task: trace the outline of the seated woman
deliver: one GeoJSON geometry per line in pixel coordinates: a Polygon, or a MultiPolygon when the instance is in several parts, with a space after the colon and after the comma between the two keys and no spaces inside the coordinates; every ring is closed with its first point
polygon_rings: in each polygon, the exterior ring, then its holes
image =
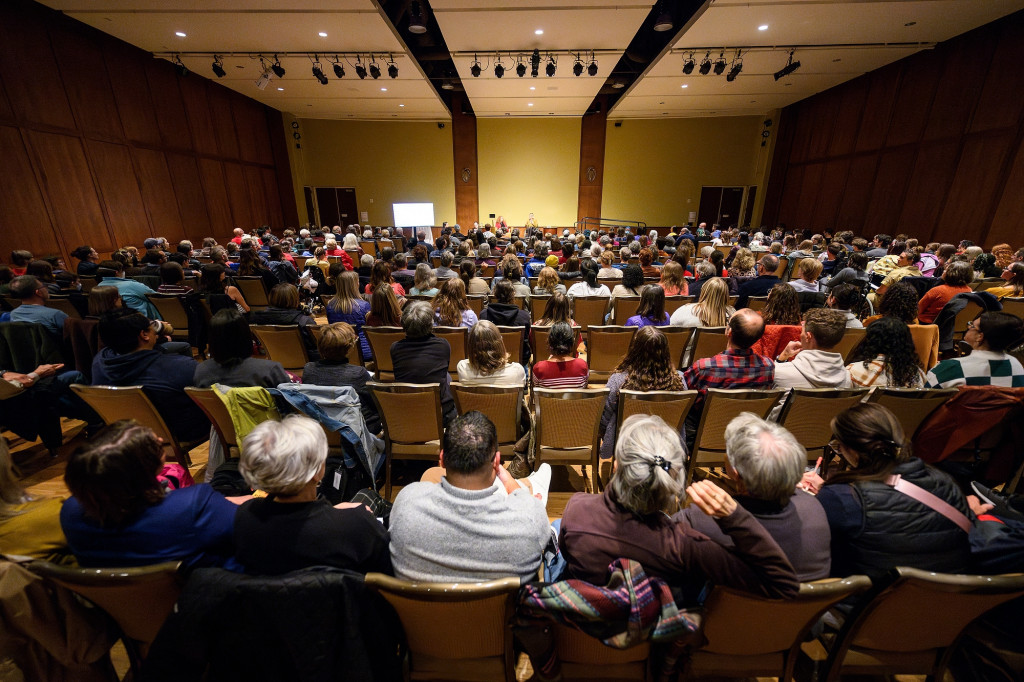
{"type": "Polygon", "coordinates": [[[615,285],[611,291],[611,301],[608,319],[614,321],[615,307],[615,303],[617,298],[625,296],[639,296],[644,285],[644,275],[642,270],[639,265],[629,264],[623,270],[623,275],[621,283],[615,285]]]}
{"type": "Polygon", "coordinates": [[[861,288],[853,284],[842,284],[830,289],[826,299],[826,306],[844,313],[847,328],[863,328],[863,324],[854,309],[860,310],[866,301],[861,288]]]}
{"type": "MultiPolygon", "coordinates": [[[[344,322],[351,326],[359,338],[364,360],[372,357],[371,349],[363,331],[363,327],[367,322],[367,317],[371,310],[371,305],[358,294],[358,275],[352,271],[342,271],[335,278],[335,285],[336,293],[328,302],[326,306],[326,316],[329,324],[344,322]]],[[[397,323],[399,315],[397,313],[395,317],[397,323]]]]}
{"type": "Polygon", "coordinates": [[[586,388],[589,375],[589,368],[586,361],[577,357],[576,349],[578,345],[577,335],[569,323],[562,321],[551,325],[548,336],[548,359],[533,363],[533,385],[538,388],[566,389],[571,388],[586,388]]]}
{"type": "Polygon", "coordinates": [[[627,352],[608,381],[607,386],[610,390],[601,420],[602,435],[601,458],[611,458],[614,451],[618,399],[620,389],[644,391],[681,391],[687,389],[682,371],[673,371],[668,341],[664,334],[653,326],[639,328],[634,336],[627,352]]]}
{"type": "Polygon", "coordinates": [[[819,288],[818,279],[822,272],[823,268],[823,264],[816,258],[804,258],[797,264],[795,274],[797,278],[789,280],[788,285],[798,292],[819,293],[819,288]]]}
{"type": "Polygon", "coordinates": [[[72,453],[67,462],[64,480],[73,497],[65,502],[60,513],[61,525],[72,551],[80,565],[90,567],[141,566],[180,559],[187,567],[220,566],[233,569],[235,505],[204,483],[167,492],[157,476],[163,465],[163,445],[152,430],[132,420],[120,420],[108,426],[72,453]]]}
{"type": "Polygon", "coordinates": [[[577,296],[595,296],[610,297],[610,291],[606,285],[598,283],[598,274],[600,269],[596,262],[591,259],[586,259],[580,266],[581,270],[578,274],[582,277],[583,281],[572,284],[567,292],[567,296],[571,299],[577,296]]]}
{"type": "Polygon", "coordinates": [[[1019,297],[1024,296],[1024,263],[1020,262],[1014,262],[1004,269],[1000,277],[1006,282],[1006,285],[999,287],[995,287],[985,290],[990,294],[1000,299],[1006,297],[1019,297]]]}
{"type": "Polygon", "coordinates": [[[364,290],[364,294],[371,294],[377,289],[379,285],[389,285],[393,290],[396,296],[403,297],[407,294],[402,285],[394,281],[392,277],[390,264],[383,260],[379,260],[374,262],[371,273],[370,281],[366,286],[364,290]]]}
{"type": "Polygon", "coordinates": [[[562,280],[573,280],[581,278],[581,262],[579,256],[574,254],[567,257],[564,263],[558,269],[559,278],[562,280]]]}
{"type": "Polygon", "coordinates": [[[895,318],[885,316],[867,328],[864,338],[851,352],[847,369],[854,386],[871,387],[875,386],[905,388],[924,388],[926,378],[909,329],[906,324],[895,318]]]}
{"type": "Polygon", "coordinates": [[[235,286],[226,284],[227,268],[219,264],[207,264],[202,267],[199,285],[199,291],[208,303],[211,311],[215,313],[222,309],[234,307],[241,313],[249,313],[250,309],[241,293],[235,286]]]}
{"type": "Polygon", "coordinates": [[[859,403],[836,416],[831,423],[835,447],[849,466],[848,470],[834,473],[825,481],[812,471],[804,475],[804,484],[809,491],[816,494],[826,513],[832,536],[832,576],[863,574],[877,576],[896,566],[907,566],[944,573],[961,573],[968,567],[970,556],[969,535],[947,517],[893,486],[888,480],[894,476],[925,490],[969,517],[971,513],[964,495],[951,477],[912,456],[909,443],[898,420],[887,408],[873,403],[859,403]]]}
{"type": "Polygon", "coordinates": [[[920,298],[918,306],[918,317],[921,324],[932,324],[947,303],[958,294],[971,292],[969,285],[974,279],[974,272],[970,264],[962,262],[954,262],[948,264],[943,271],[942,276],[943,283],[930,289],[920,298]]]}
{"type": "Polygon", "coordinates": [[[616,261],[614,252],[609,248],[602,252],[600,258],[601,267],[598,274],[598,279],[603,279],[618,280],[622,279],[623,273],[621,269],[612,266],[616,261]]]}
{"type": "Polygon", "coordinates": [[[567,576],[600,585],[607,584],[609,563],[623,557],[641,562],[647,574],[662,579],[682,592],[681,605],[696,605],[708,582],[775,598],[794,597],[800,587],[797,578],[781,549],[749,511],[738,505],[732,497],[709,481],[696,482],[686,490],[695,505],[712,517],[735,544],[735,551],[728,550],[693,530],[686,521],[669,517],[680,507],[681,488],[686,478],[685,453],[677,433],[658,416],[635,415],[625,420],[615,452],[616,467],[604,494],[577,493],[570,498],[561,521],[558,543],[565,561],[567,576]]]}
{"type": "Polygon", "coordinates": [[[481,320],[468,330],[466,345],[466,358],[459,361],[457,366],[458,380],[462,383],[473,385],[513,385],[520,386],[525,384],[526,377],[523,365],[509,361],[509,355],[504,345],[500,332],[492,322],[481,320]]]}
{"type": "Polygon", "coordinates": [[[443,284],[433,300],[433,305],[435,312],[435,323],[439,326],[461,326],[469,328],[476,324],[478,319],[476,313],[470,308],[466,294],[465,285],[461,279],[450,279],[443,284]]]}
{"type": "Polygon", "coordinates": [[[413,296],[428,296],[432,297],[438,293],[437,278],[430,266],[425,263],[419,263],[415,268],[414,285],[408,293],[413,296]]]}
{"type": "Polygon", "coordinates": [[[855,251],[850,254],[846,266],[837,272],[828,281],[826,285],[826,289],[830,290],[842,284],[855,284],[859,285],[870,280],[870,274],[866,271],[868,262],[868,258],[865,252],[861,251],[855,251]]]}
{"type": "Polygon", "coordinates": [[[26,556],[62,564],[74,562],[60,523],[62,498],[54,497],[37,499],[25,492],[14,473],[13,464],[6,439],[0,436],[0,554],[26,556]]]}
{"type": "Polygon", "coordinates": [[[882,317],[894,317],[909,325],[918,325],[919,296],[915,287],[906,282],[897,282],[890,287],[881,302],[876,308],[877,314],[866,319],[864,325],[869,326],[882,317]]]}
{"type": "Polygon", "coordinates": [[[370,297],[370,311],[366,317],[366,326],[373,327],[381,326],[396,327],[401,327],[401,320],[402,308],[406,299],[399,300],[390,287],[378,287],[370,297]]]}
{"type": "Polygon", "coordinates": [[[217,383],[233,387],[250,387],[259,386],[271,388],[291,380],[279,362],[253,357],[253,339],[248,322],[239,312],[228,308],[214,314],[209,324],[209,344],[210,358],[200,363],[196,368],[193,384],[201,388],[208,388],[217,383]]]}
{"type": "Polygon", "coordinates": [[[302,380],[304,384],[323,386],[350,386],[355,390],[360,400],[361,412],[368,428],[375,434],[382,430],[381,421],[371,394],[366,387],[366,382],[371,379],[369,372],[362,366],[348,362],[348,355],[353,346],[359,342],[352,327],[345,322],[337,322],[324,327],[318,342],[319,360],[307,363],[303,370],[302,380]]]}
{"type": "Polygon", "coordinates": [[[234,529],[235,560],[243,566],[246,573],[260,575],[278,575],[313,566],[327,566],[364,573],[372,571],[392,574],[388,532],[366,507],[357,503],[341,503],[335,507],[325,500],[317,498],[317,488],[324,475],[328,446],[324,430],[316,421],[300,415],[289,415],[283,421],[264,421],[244,437],[239,472],[253,489],[266,492],[268,497],[251,499],[238,508],[234,529]]]}
{"type": "Polygon", "coordinates": [[[271,291],[268,297],[270,307],[253,312],[253,323],[259,325],[297,325],[301,332],[307,351],[314,360],[317,356],[316,341],[307,327],[317,327],[315,319],[306,314],[300,307],[300,302],[298,290],[293,284],[282,283],[275,286],[271,291]]]}
{"type": "Polygon", "coordinates": [[[537,279],[537,283],[534,287],[532,293],[535,295],[552,295],[556,293],[566,294],[566,290],[565,285],[560,282],[558,271],[549,266],[545,266],[540,272],[537,279]]]}
{"type": "Polygon", "coordinates": [[[665,310],[665,292],[659,284],[651,284],[643,288],[637,314],[628,318],[625,326],[636,326],[640,327],[653,326],[667,326],[670,321],[670,316],[665,310]]]}
{"type": "Polygon", "coordinates": [[[471,258],[466,258],[459,266],[459,277],[463,283],[466,293],[470,295],[486,295],[490,293],[490,288],[486,281],[482,278],[477,276],[477,267],[471,258]]]}
{"type": "MultiPolygon", "coordinates": [[[[666,296],[686,296],[688,293],[688,286],[685,276],[684,266],[674,259],[669,261],[662,267],[661,274],[660,285],[664,291],[666,296]]],[[[684,254],[681,259],[685,260],[688,257],[684,254]]]]}
{"type": "Polygon", "coordinates": [[[639,262],[642,272],[645,277],[660,278],[661,274],[661,269],[657,266],[653,264],[656,259],[650,248],[642,248],[638,255],[639,262]]]}
{"type": "Polygon", "coordinates": [[[802,319],[800,303],[796,290],[787,285],[777,284],[770,290],[764,308],[760,311],[766,325],[799,325],[802,319]]]}
{"type": "Polygon", "coordinates": [[[698,327],[722,327],[726,325],[730,317],[735,313],[735,309],[728,304],[729,298],[729,292],[728,285],[724,279],[719,277],[712,277],[701,286],[699,299],[696,303],[688,304],[680,307],[671,315],[670,322],[671,326],[698,327]]]}

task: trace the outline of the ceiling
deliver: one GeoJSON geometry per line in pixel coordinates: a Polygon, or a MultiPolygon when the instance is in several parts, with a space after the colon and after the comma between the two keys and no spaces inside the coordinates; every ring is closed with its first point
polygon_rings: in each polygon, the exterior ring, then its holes
{"type": "MultiPolygon", "coordinates": [[[[537,0],[429,0],[428,23],[435,22],[454,64],[453,88],[464,93],[477,117],[582,116],[605,93],[615,93],[610,118],[636,118],[762,115],[1023,8],[1024,0],[711,0],[699,5],[688,23],[676,26],[667,47],[651,58],[626,52],[652,12],[653,0],[588,0],[552,2],[537,0]],[[693,51],[698,64],[710,49],[712,61],[722,52],[730,62],[739,49],[744,67],[733,83],[723,75],[682,74],[683,61],[693,51]],[[543,55],[538,78],[515,76],[518,55],[527,59],[535,48],[543,55]],[[573,52],[594,52],[598,75],[572,76],[573,52]],[[786,64],[791,47],[801,68],[776,82],[772,75],[786,64]],[[549,79],[543,70],[549,53],[557,57],[557,74],[549,79]],[[620,80],[618,69],[632,57],[637,62],[630,77],[620,80]],[[500,80],[492,72],[498,51],[507,70],[500,80]],[[473,78],[470,67],[478,59],[482,75],[473,78]],[[615,80],[626,87],[610,89],[615,80]]],[[[300,118],[399,120],[444,120],[452,116],[436,73],[431,79],[407,45],[414,36],[396,28],[383,7],[397,0],[43,0],[48,6],[166,59],[177,53],[189,70],[300,118]],[[262,70],[258,56],[271,63],[276,52],[287,73],[261,90],[254,85],[262,70]],[[377,80],[355,76],[355,54],[374,55],[384,74],[377,80]],[[316,54],[329,83],[321,85],[310,72],[316,54]],[[226,75],[218,80],[211,71],[214,53],[221,56],[226,75]],[[331,67],[338,54],[346,76],[337,80],[331,67]],[[388,78],[387,64],[398,66],[398,78],[388,78]]]]}

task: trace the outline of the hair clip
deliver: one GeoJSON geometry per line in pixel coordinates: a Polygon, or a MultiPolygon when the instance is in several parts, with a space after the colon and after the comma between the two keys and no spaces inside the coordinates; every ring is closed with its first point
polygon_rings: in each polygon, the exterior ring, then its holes
{"type": "Polygon", "coordinates": [[[656,455],[653,462],[652,467],[656,466],[661,468],[667,472],[671,470],[671,463],[663,458],[662,456],[656,455]]]}

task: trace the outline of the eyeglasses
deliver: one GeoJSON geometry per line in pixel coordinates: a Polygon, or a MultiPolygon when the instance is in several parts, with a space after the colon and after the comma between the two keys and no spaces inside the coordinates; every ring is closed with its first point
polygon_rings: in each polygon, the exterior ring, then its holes
{"type": "Polygon", "coordinates": [[[836,453],[839,453],[842,446],[842,443],[836,438],[832,438],[828,443],[829,448],[836,453]]]}
{"type": "Polygon", "coordinates": [[[969,320],[971,321],[968,321],[966,326],[968,330],[973,330],[977,331],[978,329],[977,325],[976,325],[974,320],[969,320]]]}

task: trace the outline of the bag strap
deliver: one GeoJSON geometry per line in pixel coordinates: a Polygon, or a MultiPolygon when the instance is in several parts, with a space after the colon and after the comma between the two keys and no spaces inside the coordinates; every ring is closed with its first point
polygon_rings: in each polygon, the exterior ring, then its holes
{"type": "Polygon", "coordinates": [[[896,490],[914,499],[950,520],[968,534],[973,526],[967,516],[951,505],[932,493],[917,485],[905,480],[899,475],[893,475],[885,482],[896,490]]]}

